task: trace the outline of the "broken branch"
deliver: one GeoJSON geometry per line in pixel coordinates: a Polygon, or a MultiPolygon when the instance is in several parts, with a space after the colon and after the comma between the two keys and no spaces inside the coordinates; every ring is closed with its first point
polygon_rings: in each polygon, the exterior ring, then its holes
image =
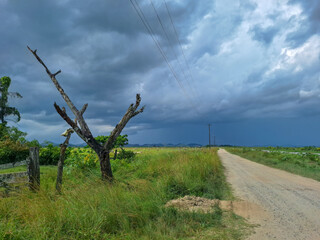
{"type": "Polygon", "coordinates": [[[133,117],[144,111],[145,106],[144,106],[140,109],[138,111],[134,111],[139,107],[141,101],[140,94],[137,94],[136,97],[136,104],[131,104],[124,115],[120,121],[115,127],[111,133],[109,139],[108,137],[108,141],[104,144],[103,148],[107,150],[108,150],[112,149],[113,145],[113,144],[116,139],[120,134],[123,129],[132,117],[133,117]]]}
{"type": "Polygon", "coordinates": [[[84,139],[84,137],[78,126],[77,126],[75,122],[74,123],[68,115],[67,115],[66,111],[64,111],[55,103],[54,102],[54,106],[59,115],[68,123],[81,138],[84,139]]]}
{"type": "Polygon", "coordinates": [[[84,105],[81,110],[80,113],[82,116],[86,110],[88,106],[88,103],[84,104],[84,105]]]}
{"type": "MultiPolygon", "coordinates": [[[[75,116],[80,125],[81,131],[86,137],[87,138],[93,138],[91,132],[81,114],[70,99],[68,95],[66,94],[61,86],[55,77],[57,74],[61,73],[61,70],[60,70],[54,74],[51,73],[51,72],[44,63],[41,58],[37,55],[36,50],[33,51],[29,46],[27,46],[28,50],[34,55],[39,62],[45,69],[47,73],[65,101],[75,116]]],[[[84,112],[87,106],[85,107],[84,105],[83,112],[84,112]]],[[[74,130],[77,132],[75,128],[74,130]]]]}

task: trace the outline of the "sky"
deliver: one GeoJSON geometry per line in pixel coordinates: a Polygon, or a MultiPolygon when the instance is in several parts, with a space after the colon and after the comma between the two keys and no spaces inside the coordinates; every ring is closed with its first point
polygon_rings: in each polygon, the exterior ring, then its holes
{"type": "MultiPolygon", "coordinates": [[[[191,143],[208,144],[208,124],[211,124],[211,143],[222,144],[254,146],[284,145],[289,146],[320,145],[320,0],[314,0],[152,0],[105,0],[83,1],[62,0],[56,1],[30,0],[0,0],[0,76],[9,76],[12,80],[10,90],[21,94],[23,99],[10,99],[9,104],[18,108],[22,118],[17,124],[11,118],[10,124],[28,133],[28,140],[37,139],[41,142],[46,140],[59,143],[65,140],[60,135],[68,126],[52,107],[55,101],[61,106],[66,105],[43,68],[28,50],[26,45],[35,50],[52,72],[61,71],[57,79],[76,106],[80,108],[87,102],[88,106],[84,116],[94,136],[109,134],[135,99],[136,93],[141,93],[142,105],[146,105],[145,111],[132,119],[122,133],[129,135],[129,142],[133,144],[158,143],[191,143]],[[151,29],[151,34],[139,17],[134,7],[144,13],[145,22],[151,29]]],[[[74,134],[70,143],[82,143],[81,139],[74,134]]]]}

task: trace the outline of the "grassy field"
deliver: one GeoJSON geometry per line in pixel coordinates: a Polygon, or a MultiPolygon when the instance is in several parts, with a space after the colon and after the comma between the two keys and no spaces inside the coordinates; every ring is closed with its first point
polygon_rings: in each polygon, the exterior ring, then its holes
{"type": "Polygon", "coordinates": [[[288,152],[305,153],[313,153],[320,154],[320,148],[313,146],[307,146],[305,147],[264,147],[254,148],[252,149],[261,150],[275,151],[284,152],[288,152]]]}
{"type": "MultiPolygon", "coordinates": [[[[278,150],[274,150],[269,152],[260,151],[266,148],[247,148],[226,148],[226,150],[232,153],[248,159],[265,165],[284,170],[289,172],[320,181],[320,156],[312,154],[311,152],[296,154],[285,153],[281,151],[293,152],[297,152],[298,149],[294,148],[290,150],[290,148],[278,148],[278,150]]],[[[304,152],[308,149],[300,150],[302,152],[304,152]]]]}
{"type": "Polygon", "coordinates": [[[132,160],[117,160],[112,162],[116,181],[112,184],[101,182],[99,169],[84,171],[66,168],[62,195],[57,195],[54,190],[56,174],[56,167],[41,167],[41,191],[37,193],[32,193],[26,190],[17,195],[6,198],[0,198],[0,239],[162,239],[243,239],[248,233],[249,226],[243,219],[229,212],[223,211],[217,208],[214,213],[205,214],[201,213],[180,212],[172,208],[164,208],[166,201],[186,195],[192,195],[222,199],[232,199],[232,194],[223,174],[223,168],[217,156],[216,149],[175,149],[154,148],[150,149],[137,149],[140,153],[132,160]]]}

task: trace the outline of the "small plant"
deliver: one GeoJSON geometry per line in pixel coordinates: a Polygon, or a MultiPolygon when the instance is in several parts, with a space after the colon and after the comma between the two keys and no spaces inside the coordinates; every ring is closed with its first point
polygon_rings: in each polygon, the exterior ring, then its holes
{"type": "Polygon", "coordinates": [[[133,151],[129,150],[124,150],[122,147],[121,149],[117,156],[117,159],[133,159],[135,157],[135,153],[133,151]]]}
{"type": "Polygon", "coordinates": [[[70,167],[71,168],[75,168],[84,170],[88,170],[97,167],[99,160],[97,156],[91,149],[85,148],[73,148],[70,152],[68,156],[65,161],[66,166],[70,167]]]}

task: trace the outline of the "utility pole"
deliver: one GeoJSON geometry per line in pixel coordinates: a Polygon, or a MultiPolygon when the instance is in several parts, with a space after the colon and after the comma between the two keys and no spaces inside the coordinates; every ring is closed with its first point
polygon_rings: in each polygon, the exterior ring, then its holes
{"type": "Polygon", "coordinates": [[[216,146],[216,136],[214,134],[214,146],[216,146]]]}
{"type": "Polygon", "coordinates": [[[210,127],[211,124],[208,124],[209,132],[209,148],[211,145],[211,140],[210,127]]]}

